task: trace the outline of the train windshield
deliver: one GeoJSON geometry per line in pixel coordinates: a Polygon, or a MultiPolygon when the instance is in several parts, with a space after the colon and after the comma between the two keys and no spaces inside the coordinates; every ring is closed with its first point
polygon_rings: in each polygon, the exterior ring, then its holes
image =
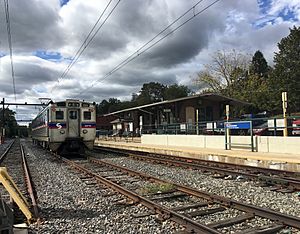
{"type": "Polygon", "coordinates": [[[72,119],[77,119],[77,111],[69,111],[69,118],[72,119]]]}

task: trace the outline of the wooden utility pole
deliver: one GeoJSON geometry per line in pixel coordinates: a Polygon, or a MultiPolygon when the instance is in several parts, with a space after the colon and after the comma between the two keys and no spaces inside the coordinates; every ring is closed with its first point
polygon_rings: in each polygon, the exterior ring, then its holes
{"type": "Polygon", "coordinates": [[[2,128],[0,130],[1,131],[0,136],[0,144],[3,144],[4,143],[5,131],[5,113],[4,109],[5,110],[4,106],[5,98],[3,98],[2,103],[3,104],[2,107],[2,128]]]}

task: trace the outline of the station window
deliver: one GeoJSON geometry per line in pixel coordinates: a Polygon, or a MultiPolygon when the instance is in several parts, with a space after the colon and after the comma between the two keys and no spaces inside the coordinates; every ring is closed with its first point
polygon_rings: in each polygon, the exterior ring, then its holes
{"type": "Polygon", "coordinates": [[[61,120],[64,119],[64,112],[62,111],[56,111],[56,118],[57,120],[61,120]]]}
{"type": "Polygon", "coordinates": [[[91,120],[91,112],[89,111],[85,111],[83,112],[84,118],[84,120],[91,120]]]}
{"type": "Polygon", "coordinates": [[[69,118],[72,119],[77,119],[77,111],[69,111],[69,118]]]}

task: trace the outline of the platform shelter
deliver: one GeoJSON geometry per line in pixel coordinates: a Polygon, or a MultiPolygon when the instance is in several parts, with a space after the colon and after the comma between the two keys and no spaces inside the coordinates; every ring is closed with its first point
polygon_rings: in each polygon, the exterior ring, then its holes
{"type": "MultiPolygon", "coordinates": [[[[133,122],[127,123],[131,126],[132,133],[158,133],[163,130],[163,127],[168,125],[168,129],[170,129],[170,125],[174,124],[174,128],[180,128],[181,131],[186,131],[197,123],[207,121],[225,120],[225,106],[230,105],[233,109],[238,106],[250,105],[251,104],[236,99],[213,93],[206,93],[204,94],[199,94],[171,100],[167,100],[150,104],[130,108],[106,114],[105,117],[114,116],[119,119],[129,119],[133,122]]],[[[111,121],[111,125],[115,124],[111,121]]],[[[124,126],[124,132],[126,127],[124,126]]]]}

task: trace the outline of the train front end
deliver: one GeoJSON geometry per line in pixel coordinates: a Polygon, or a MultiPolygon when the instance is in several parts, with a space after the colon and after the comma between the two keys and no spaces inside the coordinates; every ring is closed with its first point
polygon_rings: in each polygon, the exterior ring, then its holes
{"type": "Polygon", "coordinates": [[[84,102],[77,100],[67,100],[63,102],[58,102],[51,105],[50,110],[50,117],[51,121],[48,125],[49,127],[50,149],[62,155],[73,154],[84,154],[85,148],[92,149],[93,147],[96,131],[96,120],[95,105],[90,103],[84,102]]]}

